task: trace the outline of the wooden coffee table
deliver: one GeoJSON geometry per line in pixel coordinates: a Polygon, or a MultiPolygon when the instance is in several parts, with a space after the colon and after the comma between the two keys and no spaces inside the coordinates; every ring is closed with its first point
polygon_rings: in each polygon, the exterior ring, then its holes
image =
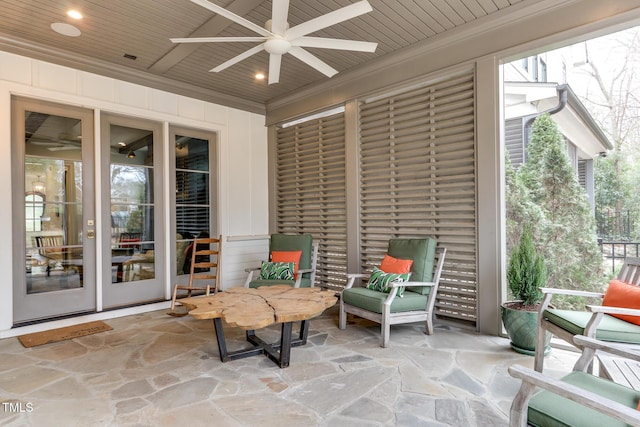
{"type": "Polygon", "coordinates": [[[324,291],[318,288],[295,288],[283,285],[254,288],[237,287],[208,296],[187,298],[178,300],[179,303],[186,307],[190,315],[197,319],[213,319],[221,361],[225,362],[261,354],[265,354],[281,368],[289,367],[291,347],[306,344],[310,319],[319,315],[338,301],[334,291],[324,291]],[[241,328],[246,331],[246,338],[254,347],[231,352],[227,350],[222,323],[223,318],[228,325],[241,328]],[[255,330],[277,323],[283,324],[279,343],[269,344],[255,335],[255,330]],[[302,321],[298,339],[292,339],[292,323],[302,321]]]}

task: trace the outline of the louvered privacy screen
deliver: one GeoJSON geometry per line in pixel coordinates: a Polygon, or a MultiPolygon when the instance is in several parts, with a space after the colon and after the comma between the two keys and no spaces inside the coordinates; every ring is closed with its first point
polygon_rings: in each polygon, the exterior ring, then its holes
{"type": "Polygon", "coordinates": [[[377,264],[384,255],[389,238],[434,236],[440,244],[448,249],[437,305],[437,314],[467,320],[476,321],[476,225],[474,115],[474,80],[472,72],[406,92],[360,104],[360,223],[362,264],[370,266],[377,264]]]}
{"type": "Polygon", "coordinates": [[[345,135],[344,114],[341,112],[330,116],[311,120],[277,130],[277,197],[277,232],[282,233],[309,233],[320,243],[316,279],[316,284],[344,286],[346,282],[346,236],[345,135]]]}
{"type": "Polygon", "coordinates": [[[360,164],[349,167],[360,167],[360,183],[345,183],[345,160],[344,117],[340,114],[277,130],[277,232],[309,232],[321,241],[317,284],[344,284],[346,244],[346,185],[360,185],[359,214],[361,264],[367,272],[383,258],[389,238],[434,236],[448,251],[436,310],[439,315],[476,322],[476,211],[474,94],[475,90],[473,71],[404,92],[359,103],[360,164]]]}

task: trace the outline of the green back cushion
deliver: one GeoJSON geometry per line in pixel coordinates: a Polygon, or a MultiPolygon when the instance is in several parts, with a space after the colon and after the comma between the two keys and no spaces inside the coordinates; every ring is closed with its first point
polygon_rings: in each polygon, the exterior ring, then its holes
{"type": "MultiPolygon", "coordinates": [[[[528,413],[528,421],[530,425],[547,427],[556,426],[565,426],[596,427],[625,426],[627,425],[597,411],[583,406],[577,403],[553,393],[546,391],[541,391],[530,398],[528,413]]],[[[573,372],[562,378],[562,381],[590,391],[604,397],[635,409],[640,398],[640,392],[582,372],[573,372]]]]}
{"type": "Polygon", "coordinates": [[[309,269],[312,265],[312,250],[313,238],[311,234],[292,235],[288,234],[272,234],[270,241],[270,252],[275,251],[291,251],[302,250],[302,254],[300,260],[299,269],[309,269]]]}
{"type": "MultiPolygon", "coordinates": [[[[437,242],[432,238],[408,239],[402,239],[398,238],[389,240],[387,253],[393,257],[403,259],[412,259],[413,263],[411,269],[411,281],[424,282],[429,282],[432,280],[437,242]]],[[[415,289],[415,291],[424,294],[428,294],[432,288],[424,287],[415,289]]]]}
{"type": "MultiPolygon", "coordinates": [[[[596,331],[596,338],[605,341],[609,341],[640,344],[640,326],[608,315],[604,315],[596,331]]],[[[549,309],[544,312],[544,317],[552,323],[570,332],[575,335],[582,335],[586,326],[592,315],[592,312],[554,309],[549,309]]]]}

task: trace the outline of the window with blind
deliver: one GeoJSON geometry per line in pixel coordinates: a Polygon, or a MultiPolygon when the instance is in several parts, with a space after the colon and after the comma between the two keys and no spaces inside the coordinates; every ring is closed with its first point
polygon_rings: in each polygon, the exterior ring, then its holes
{"type": "Polygon", "coordinates": [[[345,132],[344,109],[333,110],[328,116],[315,116],[283,126],[278,126],[276,137],[276,226],[278,233],[310,233],[319,244],[319,251],[315,286],[343,286],[346,282],[346,194],[345,171],[345,132]]]}
{"type": "Polygon", "coordinates": [[[447,256],[436,305],[436,313],[441,316],[475,322],[476,316],[476,214],[474,80],[474,72],[466,72],[406,91],[359,102],[360,132],[360,247],[362,271],[370,271],[371,267],[379,263],[386,251],[388,240],[393,237],[412,238],[434,236],[440,245],[447,248],[447,256]]]}

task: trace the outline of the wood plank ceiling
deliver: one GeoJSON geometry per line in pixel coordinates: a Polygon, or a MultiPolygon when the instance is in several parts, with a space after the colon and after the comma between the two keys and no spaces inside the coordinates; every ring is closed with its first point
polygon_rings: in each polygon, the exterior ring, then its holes
{"type": "MultiPolygon", "coordinates": [[[[241,99],[251,109],[310,85],[326,81],[327,77],[290,55],[283,55],[280,83],[272,85],[254,79],[255,72],[268,72],[268,53],[261,52],[219,73],[210,73],[210,69],[254,46],[257,43],[215,43],[175,45],[169,39],[175,37],[204,36],[256,36],[251,31],[188,0],[1,0],[0,5],[0,49],[139,83],[150,80],[149,86],[162,87],[163,83],[172,82],[174,92],[185,88],[185,94],[210,100],[220,93],[224,105],[224,97],[241,99]],[[79,37],[64,36],[52,31],[50,25],[55,22],[71,23],[83,32],[79,37]],[[78,9],[85,17],[76,22],[65,15],[68,8],[78,9]],[[134,55],[136,60],[128,59],[124,55],[134,55]]],[[[442,33],[477,20],[487,19],[517,3],[531,2],[536,0],[369,0],[373,12],[311,34],[315,36],[378,42],[376,53],[351,52],[312,48],[308,50],[341,72],[366,66],[367,62],[427,40],[442,33]]],[[[293,26],[353,3],[356,0],[291,0],[288,23],[293,26]]],[[[209,0],[261,26],[271,17],[271,1],[253,0],[209,0]]]]}

